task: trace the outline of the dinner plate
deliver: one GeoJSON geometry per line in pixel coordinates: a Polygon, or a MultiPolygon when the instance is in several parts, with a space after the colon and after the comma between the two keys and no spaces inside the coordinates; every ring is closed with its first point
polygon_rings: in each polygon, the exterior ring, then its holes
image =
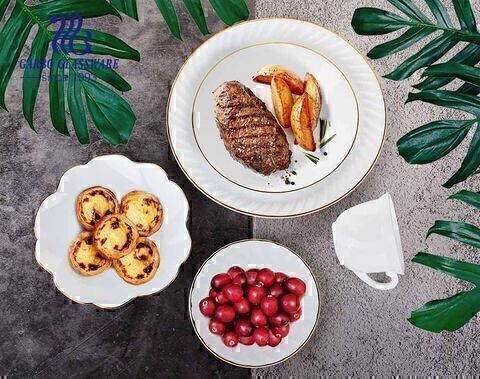
{"type": "Polygon", "coordinates": [[[189,299],[189,313],[196,334],[207,349],[217,357],[231,364],[242,367],[251,368],[264,367],[277,364],[290,358],[304,347],[313,334],[318,321],[320,310],[320,292],[312,271],[300,257],[288,248],[271,241],[263,240],[245,240],[233,243],[222,248],[216,252],[206,260],[197,273],[192,284],[189,299]],[[266,268],[302,279],[307,284],[307,290],[301,301],[302,311],[302,317],[297,321],[290,324],[290,332],[277,347],[260,347],[256,345],[247,346],[239,344],[234,348],[229,348],[224,345],[220,336],[211,334],[209,330],[209,318],[202,315],[199,309],[199,304],[202,299],[208,296],[211,280],[214,275],[225,272],[232,266],[238,266],[246,270],[253,268],[266,268]]]}
{"type": "Polygon", "coordinates": [[[189,209],[187,199],[178,185],[168,180],[167,174],[159,166],[148,163],[136,163],[123,156],[117,155],[97,157],[84,165],[73,167],[62,176],[57,191],[44,200],[37,213],[35,224],[36,245],[35,256],[39,264],[52,275],[56,286],[66,297],[78,303],[92,303],[101,308],[116,308],[139,296],[151,295],[167,287],[176,277],[181,265],[190,255],[191,241],[186,225],[189,209]],[[75,209],[76,198],[83,190],[94,186],[103,186],[113,191],[119,200],[130,191],[139,190],[151,193],[158,197],[162,204],[164,221],[160,230],[149,238],[157,245],[160,256],[160,265],[156,274],[149,282],[137,286],[124,282],[112,268],[96,276],[86,277],[75,272],[69,262],[69,246],[82,229],[78,222],[75,209]]]}
{"type": "Polygon", "coordinates": [[[377,77],[366,61],[356,49],[336,34],[316,24],[290,19],[266,19],[246,22],[221,32],[208,40],[191,55],[180,70],[170,93],[167,115],[167,129],[171,148],[181,168],[192,183],[209,198],[226,207],[244,214],[265,217],[293,217],[315,212],[338,201],[357,187],[370,171],[379,155],[384,140],[386,115],[384,99],[377,77]],[[313,73],[319,82],[324,100],[321,116],[331,121],[329,136],[335,136],[324,150],[312,153],[319,159],[317,165],[307,159],[301,149],[293,144],[291,132],[286,131],[293,154],[292,163],[288,171],[265,176],[248,169],[230,156],[224,146],[215,123],[213,90],[225,81],[238,80],[248,87],[272,109],[270,87],[252,82],[251,77],[265,64],[282,64],[302,76],[307,72],[313,73]]]}

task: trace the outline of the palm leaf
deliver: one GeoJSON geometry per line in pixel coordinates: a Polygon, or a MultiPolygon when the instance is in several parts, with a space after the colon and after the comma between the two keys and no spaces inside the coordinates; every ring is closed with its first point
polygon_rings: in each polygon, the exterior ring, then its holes
{"type": "MultiPolygon", "coordinates": [[[[44,74],[43,65],[26,65],[23,77],[23,113],[29,125],[33,129],[34,110],[42,76],[49,76],[49,99],[52,124],[59,133],[69,135],[67,124],[67,114],[69,114],[78,139],[82,144],[89,143],[86,103],[90,117],[102,136],[113,144],[126,143],[131,135],[136,118],[129,104],[110,87],[123,92],[131,89],[130,85],[112,68],[85,64],[85,56],[80,59],[70,57],[69,51],[63,52],[58,45],[51,56],[49,72],[44,74]],[[94,75],[98,83],[86,78],[87,74],[94,75]]],[[[15,67],[33,26],[37,26],[37,30],[27,62],[47,62],[49,47],[58,42],[55,38],[55,32],[49,29],[51,15],[80,14],[82,18],[93,18],[108,15],[120,16],[118,12],[107,0],[51,0],[32,5],[26,5],[23,0],[17,0],[13,9],[0,32],[0,104],[5,110],[5,92],[15,67]]],[[[77,53],[86,53],[86,41],[91,45],[90,53],[139,61],[140,57],[138,51],[116,37],[104,32],[83,28],[74,38],[72,46],[77,53]]],[[[0,18],[4,13],[9,1],[0,0],[0,18]]]]}

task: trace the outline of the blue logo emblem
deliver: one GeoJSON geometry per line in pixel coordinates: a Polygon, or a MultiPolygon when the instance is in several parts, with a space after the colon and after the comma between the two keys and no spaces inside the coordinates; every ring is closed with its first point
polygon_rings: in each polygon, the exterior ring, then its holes
{"type": "Polygon", "coordinates": [[[81,14],[77,13],[76,15],[70,14],[65,15],[51,16],[50,21],[54,24],[60,21],[60,25],[56,33],[52,42],[53,49],[56,54],[59,54],[59,49],[68,56],[71,53],[78,55],[85,55],[89,53],[92,47],[90,43],[92,36],[91,32],[88,30],[82,30],[83,20],[81,14]],[[77,51],[74,43],[76,37],[83,31],[82,35],[85,48],[77,51]],[[66,26],[68,21],[68,27],[66,26]]]}

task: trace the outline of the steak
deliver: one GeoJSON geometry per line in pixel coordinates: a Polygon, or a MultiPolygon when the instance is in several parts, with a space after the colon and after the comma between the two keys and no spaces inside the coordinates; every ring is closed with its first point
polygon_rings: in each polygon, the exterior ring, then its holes
{"type": "Polygon", "coordinates": [[[255,96],[251,90],[236,80],[224,83],[214,91],[215,101],[215,115],[220,134],[226,148],[234,158],[242,162],[247,166],[262,174],[267,175],[279,170],[284,170],[289,167],[291,159],[291,153],[285,133],[272,114],[261,100],[255,96]]]}

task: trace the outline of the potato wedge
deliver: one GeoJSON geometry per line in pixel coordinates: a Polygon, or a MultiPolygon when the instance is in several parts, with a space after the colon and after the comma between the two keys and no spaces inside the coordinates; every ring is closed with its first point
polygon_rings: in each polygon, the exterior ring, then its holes
{"type": "Polygon", "coordinates": [[[291,124],[291,114],[294,102],[293,96],[291,91],[286,81],[282,79],[282,77],[276,75],[272,78],[271,85],[272,99],[275,112],[278,121],[282,127],[286,128],[290,128],[291,124]]]}
{"type": "Polygon", "coordinates": [[[305,93],[296,100],[293,107],[291,115],[291,125],[293,133],[297,142],[299,146],[306,150],[311,151],[315,151],[316,147],[314,138],[313,134],[313,130],[311,127],[311,121],[309,111],[309,96],[305,93]]]}
{"type": "Polygon", "coordinates": [[[305,77],[305,93],[308,94],[309,100],[309,109],[311,122],[311,126],[312,130],[315,130],[318,124],[319,119],[321,110],[322,103],[322,99],[320,89],[317,81],[315,77],[311,74],[307,73],[305,77]]]}
{"type": "Polygon", "coordinates": [[[292,71],[282,66],[278,65],[268,65],[259,70],[260,71],[253,76],[253,80],[261,83],[270,84],[272,80],[273,76],[277,75],[281,77],[285,80],[292,92],[297,95],[302,95],[304,92],[304,84],[302,80],[292,71]]]}

